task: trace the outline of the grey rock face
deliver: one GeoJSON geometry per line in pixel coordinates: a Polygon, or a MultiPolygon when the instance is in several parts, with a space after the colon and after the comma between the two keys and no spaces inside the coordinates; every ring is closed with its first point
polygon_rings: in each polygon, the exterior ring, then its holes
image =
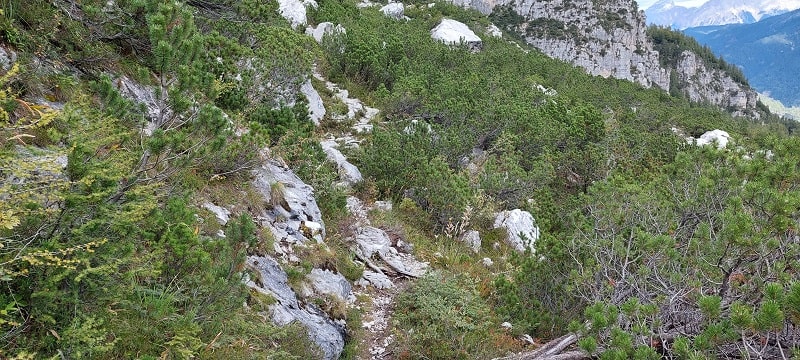
{"type": "Polygon", "coordinates": [[[685,95],[693,102],[709,102],[728,109],[732,109],[735,116],[752,116],[757,117],[757,113],[752,110],[757,107],[758,95],[754,90],[743,87],[722,71],[709,69],[703,61],[699,59],[695,53],[685,50],[680,56],[676,69],[677,77],[685,95]]]}
{"type": "MultiPolygon", "coordinates": [[[[388,236],[383,230],[373,227],[368,226],[359,229],[355,239],[358,246],[356,250],[361,258],[366,259],[372,258],[376,256],[389,266],[391,270],[400,274],[413,277],[419,277],[425,274],[429,264],[417,260],[411,255],[398,252],[391,244],[391,241],[388,236]]],[[[375,264],[369,267],[377,267],[375,264]]]]}
{"type": "Polygon", "coordinates": [[[4,46],[0,46],[0,70],[6,72],[10,70],[14,63],[16,63],[17,58],[17,54],[12,50],[8,49],[4,46]]]}
{"type": "Polygon", "coordinates": [[[365,270],[362,276],[364,278],[356,282],[356,285],[364,286],[371,285],[378,289],[388,289],[394,287],[394,285],[392,281],[387,275],[369,270],[365,270]]]}
{"type": "Polygon", "coordinates": [[[317,344],[324,353],[324,359],[338,359],[344,347],[344,340],[345,332],[342,327],[328,318],[323,312],[312,305],[301,305],[294,291],[289,287],[287,275],[275,260],[269,257],[249,256],[246,260],[246,267],[258,272],[258,277],[254,279],[249,279],[244,282],[247,286],[261,293],[274,297],[278,302],[270,306],[272,320],[279,325],[286,325],[295,321],[299,322],[307,329],[310,340],[317,344]]]}
{"type": "Polygon", "coordinates": [[[156,96],[156,91],[155,87],[143,85],[131,79],[126,76],[122,76],[114,82],[123,97],[143,106],[149,122],[145,127],[144,133],[149,136],[158,127],[159,119],[171,117],[172,111],[163,101],[159,101],[156,96]]]}
{"type": "Polygon", "coordinates": [[[756,108],[757,94],[749,88],[735,82],[720,72],[710,70],[701,62],[686,56],[675,70],[663,67],[659,60],[660,56],[646,34],[644,11],[635,11],[634,0],[607,0],[603,1],[579,0],[452,0],[455,4],[476,9],[488,15],[498,6],[509,6],[526,20],[517,30],[524,35],[526,42],[551,57],[569,62],[586,70],[589,74],[632,81],[646,87],[656,87],[666,90],[670,89],[670,72],[676,70],[681,88],[685,88],[690,99],[697,102],[708,101],[722,108],[732,110],[734,115],[757,117],[756,108]]]}
{"type": "Polygon", "coordinates": [[[333,23],[329,22],[322,22],[315,28],[308,26],[305,31],[306,35],[312,36],[317,43],[321,43],[322,39],[325,35],[334,34],[346,34],[346,29],[342,25],[338,24],[334,25],[333,23]]]}
{"type": "Polygon", "coordinates": [[[231,212],[227,209],[216,205],[210,202],[206,202],[202,204],[204,208],[212,212],[216,217],[220,225],[226,225],[230,218],[231,212]]]}
{"type": "Polygon", "coordinates": [[[531,0],[521,0],[516,7],[518,12],[529,19],[526,40],[530,44],[552,57],[570,62],[587,70],[590,74],[633,81],[647,87],[655,86],[666,90],[669,89],[669,72],[660,66],[658,53],[654,50],[645,33],[646,27],[642,13],[632,11],[631,1],[606,1],[601,8],[596,7],[592,1],[555,0],[546,2],[531,0]],[[563,29],[556,29],[559,25],[563,29]]]}

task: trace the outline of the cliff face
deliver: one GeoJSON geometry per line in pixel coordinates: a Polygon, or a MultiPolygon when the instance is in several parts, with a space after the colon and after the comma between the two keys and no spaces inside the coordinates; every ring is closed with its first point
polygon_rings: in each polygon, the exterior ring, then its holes
{"type": "Polygon", "coordinates": [[[658,56],[645,34],[646,27],[642,13],[635,12],[627,1],[614,1],[598,6],[591,1],[557,0],[548,1],[522,0],[515,7],[517,11],[528,19],[525,29],[525,38],[527,42],[552,57],[570,62],[587,70],[590,74],[629,80],[647,87],[655,86],[664,89],[669,89],[670,74],[660,66],[658,56]]]}
{"type": "Polygon", "coordinates": [[[664,67],[659,60],[659,53],[646,33],[645,12],[637,10],[634,0],[455,0],[455,4],[474,8],[484,13],[501,12],[513,13],[519,23],[504,24],[505,30],[517,32],[530,44],[549,56],[566,61],[583,68],[590,74],[633,81],[645,87],[656,87],[666,90],[670,90],[671,72],[675,71],[679,89],[684,91],[693,101],[712,103],[721,107],[730,109],[737,115],[754,115],[757,93],[747,86],[734,81],[722,71],[711,71],[698,56],[688,56],[675,68],[664,67]]]}
{"type": "Polygon", "coordinates": [[[678,88],[682,89],[683,93],[693,102],[709,102],[730,110],[735,116],[750,116],[757,117],[757,113],[752,110],[756,108],[758,97],[757,93],[753,90],[742,86],[721,70],[709,69],[702,60],[694,53],[690,51],[684,51],[679,58],[676,69],[677,79],[679,83],[678,88]]]}

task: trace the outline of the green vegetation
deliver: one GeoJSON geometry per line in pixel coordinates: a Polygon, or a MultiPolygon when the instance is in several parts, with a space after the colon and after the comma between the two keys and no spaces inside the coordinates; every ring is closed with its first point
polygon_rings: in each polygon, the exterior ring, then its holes
{"type": "MultiPolygon", "coordinates": [[[[224,2],[204,4],[224,13],[226,21],[211,21],[204,9],[179,3],[83,1],[80,7],[69,7],[66,2],[5,1],[2,16],[4,48],[18,52],[18,61],[0,78],[0,199],[0,304],[1,358],[265,358],[306,358],[318,356],[300,326],[278,328],[260,314],[272,300],[251,294],[242,284],[244,255],[262,247],[267,240],[244,212],[225,226],[227,238],[214,237],[216,219],[194,207],[195,196],[222,181],[238,182],[259,157],[258,150],[290,133],[311,136],[304,103],[272,110],[282,102],[260,84],[265,74],[289,87],[310,71],[309,39],[286,29],[268,2],[252,1],[240,8],[224,2]],[[122,97],[117,89],[132,78],[154,94],[155,115],[146,120],[144,110],[122,97]],[[39,97],[61,105],[44,105],[33,102],[39,97]],[[233,129],[249,130],[234,142],[233,129]],[[245,47],[236,37],[250,41],[245,47]],[[249,26],[230,26],[245,21],[249,26]],[[152,135],[141,136],[145,128],[152,135]]],[[[236,193],[223,201],[235,202],[236,193]]]]}
{"type": "MultiPolygon", "coordinates": [[[[650,358],[677,345],[695,356],[727,356],[727,348],[750,346],[757,338],[788,339],[786,333],[774,329],[785,322],[786,303],[765,303],[759,295],[768,282],[778,279],[781,290],[792,286],[790,273],[799,254],[783,235],[798,216],[788,191],[794,174],[779,157],[793,164],[793,153],[774,150],[796,142],[785,123],[771,116],[763,126],[654,90],[645,90],[627,82],[586,76],[583,72],[535,53],[524,54],[511,44],[487,37],[479,54],[437,43],[426,35],[438,17],[435,6],[431,15],[397,23],[368,8],[353,17],[348,3],[322,2],[314,20],[341,22],[348,32],[337,41],[370,56],[368,62],[360,62],[347,52],[326,51],[330,77],[351,84],[382,108],[385,119],[357,159],[362,172],[371,178],[379,196],[414,202],[430,221],[410,220],[403,226],[417,226],[432,237],[483,199],[482,206],[531,210],[544,234],[535,247],[541,256],[513,256],[501,265],[514,269],[492,283],[493,290],[482,294],[494,305],[494,315],[513,323],[516,329],[549,339],[574,329],[583,333],[582,347],[605,357],[650,358]],[[673,126],[695,137],[716,127],[733,133],[742,149],[720,151],[689,146],[672,131],[673,126]],[[733,301],[743,305],[735,310],[754,316],[763,312],[762,326],[752,322],[736,328],[728,319],[733,301]],[[675,317],[680,315],[694,332],[682,331],[683,340],[675,341],[675,317]],[[753,284],[735,290],[729,279],[739,272],[753,284]],[[717,322],[708,317],[712,293],[720,297],[717,322]],[[537,84],[557,90],[558,95],[550,98],[537,90],[537,84]],[[761,149],[772,149],[775,158],[768,160],[761,149]],[[679,297],[681,308],[669,307],[679,297]],[[660,347],[642,339],[657,339],[660,347]]],[[[428,348],[451,341],[444,328],[426,331],[431,338],[409,339],[409,343],[425,343],[428,348]]],[[[428,322],[437,323],[443,299],[417,311],[429,311],[428,322]]],[[[473,13],[462,11],[447,15],[479,29],[473,13]]],[[[404,334],[419,327],[422,319],[409,317],[400,323],[404,334]]],[[[457,266],[463,254],[451,258],[442,245],[443,266],[457,266]]],[[[491,222],[475,221],[472,226],[491,239],[491,222]]],[[[516,16],[506,11],[501,17],[511,26],[516,16]]],[[[435,302],[414,296],[414,303],[435,302]]],[[[764,355],[778,348],[760,347],[764,355]]],[[[454,282],[464,292],[471,286],[454,282]]]]}
{"type": "MultiPolygon", "coordinates": [[[[653,89],[647,90],[629,82],[586,75],[582,70],[487,35],[481,52],[434,42],[429,32],[444,16],[464,22],[481,35],[489,19],[451,4],[408,5],[409,21],[393,21],[374,8],[359,9],[352,0],[323,0],[308,15],[312,24],[328,21],[345,25],[346,33],[326,37],[320,47],[277,15],[277,4],[267,0],[182,2],[85,0],[80,3],[13,0],[4,3],[0,24],[3,49],[13,49],[19,57],[0,79],[0,358],[319,358],[300,326],[275,327],[263,313],[276,300],[243,287],[245,255],[273,252],[274,240],[253,221],[265,205],[249,186],[248,170],[260,161],[267,146],[313,188],[328,228],[328,245],[296,250],[301,260],[285,269],[294,285],[314,266],[337,270],[353,281],[365,270],[351,258],[346,195],[318,143],[319,132],[309,123],[307,99],[290,97],[316,66],[324,75],[381,110],[381,121],[358,150],[347,153],[367,178],[354,189],[363,200],[394,199],[395,210],[370,215],[373,224],[415,246],[415,254],[436,269],[399,295],[397,306],[408,310],[394,319],[399,358],[487,358],[523,348],[522,333],[549,340],[573,330],[581,335],[578,347],[601,358],[657,358],[663,355],[686,358],[795,356],[800,299],[796,270],[800,265],[796,231],[800,217],[800,146],[792,123],[767,115],[757,123],[653,89]],[[503,243],[504,232],[493,228],[494,211],[517,208],[532,212],[542,233],[534,254],[517,254],[503,243]],[[689,146],[672,128],[696,137],[710,129],[725,129],[735,140],[726,150],[689,146]],[[195,205],[204,199],[235,205],[232,220],[224,226],[195,205]],[[153,90],[151,109],[144,109],[121,96],[122,83],[153,90]],[[479,230],[484,244],[476,255],[456,240],[467,230],[479,230]],[[498,326],[508,320],[511,331],[498,326]]],[[[666,55],[699,49],[683,37],[655,28],[649,31],[666,55]]],[[[328,297],[310,301],[356,329],[362,314],[328,297]]],[[[523,19],[507,9],[492,16],[504,30],[516,30],[523,19]]],[[[555,23],[539,24],[569,39],[574,30],[555,23]]],[[[349,339],[344,357],[356,357],[358,339],[349,339]]],[[[605,18],[612,23],[626,15],[618,12],[605,18]]]]}

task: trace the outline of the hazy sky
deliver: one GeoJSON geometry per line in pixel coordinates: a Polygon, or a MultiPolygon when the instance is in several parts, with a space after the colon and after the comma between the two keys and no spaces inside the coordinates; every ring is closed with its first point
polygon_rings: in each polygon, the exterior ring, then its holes
{"type": "MultiPolygon", "coordinates": [[[[678,5],[689,7],[697,7],[703,4],[709,0],[673,0],[678,5]]],[[[639,5],[639,9],[645,9],[649,7],[660,0],[636,0],[639,5]]]]}

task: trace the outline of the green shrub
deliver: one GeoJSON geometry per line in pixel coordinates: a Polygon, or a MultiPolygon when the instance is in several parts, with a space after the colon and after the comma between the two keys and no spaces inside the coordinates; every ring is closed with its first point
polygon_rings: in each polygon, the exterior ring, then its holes
{"type": "Polygon", "coordinates": [[[420,279],[407,291],[399,296],[397,306],[404,311],[395,314],[398,324],[398,345],[401,358],[456,359],[483,358],[493,355],[497,350],[487,340],[490,336],[492,327],[490,307],[475,290],[476,284],[469,279],[439,272],[433,272],[420,279]]]}

